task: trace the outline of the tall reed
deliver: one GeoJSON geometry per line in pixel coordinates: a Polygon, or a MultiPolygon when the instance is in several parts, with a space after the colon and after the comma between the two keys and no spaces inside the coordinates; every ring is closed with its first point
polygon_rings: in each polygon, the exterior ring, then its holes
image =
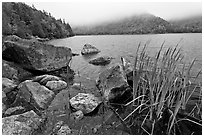
{"type": "MultiPolygon", "coordinates": [[[[129,117],[139,110],[140,114],[144,109],[148,110],[148,116],[145,116],[145,120],[149,120],[152,121],[152,131],[148,134],[153,134],[156,122],[162,117],[164,110],[168,109],[172,112],[168,123],[168,127],[165,134],[172,134],[172,129],[176,123],[176,119],[177,115],[180,110],[185,110],[188,102],[195,90],[189,91],[190,89],[189,87],[190,83],[192,66],[194,65],[196,59],[194,59],[188,67],[184,64],[182,69],[178,66],[182,63],[184,57],[181,53],[181,49],[178,47],[178,43],[174,48],[170,47],[163,52],[165,42],[163,42],[158,52],[155,57],[149,57],[146,51],[146,43],[140,53],[139,52],[140,46],[141,48],[141,43],[139,43],[136,53],[135,58],[133,70],[133,102],[132,100],[134,109],[128,116],[129,117]]],[[[198,75],[202,72],[200,72],[196,75],[198,75]]],[[[126,116],[125,120],[128,118],[126,116]]],[[[142,122],[145,123],[145,121],[142,122]]]]}

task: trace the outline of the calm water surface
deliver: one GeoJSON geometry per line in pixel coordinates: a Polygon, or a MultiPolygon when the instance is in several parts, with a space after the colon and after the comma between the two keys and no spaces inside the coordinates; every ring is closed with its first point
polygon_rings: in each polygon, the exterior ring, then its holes
{"type": "Polygon", "coordinates": [[[147,48],[147,52],[150,56],[154,56],[159,49],[162,43],[165,41],[164,48],[173,47],[180,41],[179,47],[182,47],[182,52],[185,57],[185,62],[191,62],[195,58],[198,60],[193,68],[195,73],[199,71],[202,67],[202,33],[196,33],[192,34],[162,34],[140,35],[108,35],[86,36],[77,36],[69,38],[53,40],[47,42],[56,46],[63,46],[70,47],[73,53],[78,53],[81,55],[73,57],[71,64],[71,68],[76,72],[77,72],[84,77],[90,79],[96,79],[99,73],[111,65],[115,63],[120,62],[120,57],[125,57],[131,62],[135,61],[134,60],[135,53],[139,43],[143,45],[147,42],[150,41],[147,48]],[[110,64],[106,66],[95,66],[88,63],[91,59],[101,56],[105,56],[109,56],[114,58],[110,64]],[[84,57],[80,53],[83,47],[87,43],[88,43],[98,48],[98,49],[102,51],[98,54],[84,57]]]}

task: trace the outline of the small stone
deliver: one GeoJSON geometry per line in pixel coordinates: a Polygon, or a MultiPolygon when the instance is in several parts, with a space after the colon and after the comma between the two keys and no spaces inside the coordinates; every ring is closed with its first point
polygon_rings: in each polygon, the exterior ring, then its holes
{"type": "Polygon", "coordinates": [[[77,110],[80,110],[85,114],[92,112],[101,102],[99,99],[92,94],[84,93],[78,93],[76,96],[70,99],[70,105],[77,110]]]}
{"type": "Polygon", "coordinates": [[[57,81],[48,81],[46,85],[46,87],[47,87],[52,90],[54,91],[58,91],[66,88],[67,87],[67,83],[64,81],[61,80],[57,81]]]}
{"type": "Polygon", "coordinates": [[[101,127],[101,125],[97,125],[93,128],[92,129],[94,134],[98,133],[97,132],[101,127]]]}
{"type": "Polygon", "coordinates": [[[41,84],[42,85],[46,85],[48,81],[56,81],[60,80],[60,78],[56,76],[50,75],[42,75],[40,76],[35,76],[37,77],[33,78],[33,82],[37,82],[41,84]]]}
{"type": "Polygon", "coordinates": [[[72,132],[68,125],[62,125],[64,126],[60,126],[62,127],[58,130],[57,135],[68,135],[72,133],[72,132]]]}
{"type": "Polygon", "coordinates": [[[82,119],[84,115],[82,111],[80,110],[79,110],[75,112],[70,115],[70,118],[74,120],[77,120],[78,121],[82,119]]]}
{"type": "Polygon", "coordinates": [[[58,131],[62,126],[64,122],[62,121],[58,121],[55,125],[52,131],[54,133],[58,132],[58,131]]]}

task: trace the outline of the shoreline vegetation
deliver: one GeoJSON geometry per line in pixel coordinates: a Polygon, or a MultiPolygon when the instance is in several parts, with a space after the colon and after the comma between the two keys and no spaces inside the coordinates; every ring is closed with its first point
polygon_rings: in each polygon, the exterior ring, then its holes
{"type": "MultiPolygon", "coordinates": [[[[2,25],[3,29],[2,52],[2,134],[7,135],[83,135],[91,134],[98,135],[106,134],[127,135],[202,135],[202,85],[201,81],[195,83],[196,79],[202,74],[202,70],[192,76],[192,69],[196,59],[192,59],[191,64],[182,62],[184,57],[179,47],[179,43],[174,47],[164,48],[165,42],[160,45],[160,48],[154,56],[149,56],[146,52],[148,44],[141,45],[141,42],[136,46],[133,65],[121,56],[121,62],[114,64],[99,74],[97,80],[86,80],[81,78],[80,74],[70,69],[70,62],[74,56],[70,48],[64,47],[56,47],[45,42],[49,39],[61,38],[74,36],[73,32],[68,23],[55,19],[49,14],[44,11],[39,11],[33,7],[32,8],[23,3],[7,3],[3,2],[3,20],[2,25]],[[37,24],[32,21],[37,20],[37,24]],[[38,29],[31,29],[33,27],[38,29]]],[[[101,51],[88,43],[82,50],[81,54],[96,54],[101,51]]],[[[111,58],[107,57],[102,57],[93,61],[100,65],[105,61],[110,64],[111,58]]],[[[161,33],[165,29],[160,26],[161,33]]],[[[169,23],[164,21],[164,25],[169,23]]]]}

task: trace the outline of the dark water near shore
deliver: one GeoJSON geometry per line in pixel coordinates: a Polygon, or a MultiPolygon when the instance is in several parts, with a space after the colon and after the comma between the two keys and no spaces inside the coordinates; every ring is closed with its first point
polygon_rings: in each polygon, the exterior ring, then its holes
{"type": "MultiPolygon", "coordinates": [[[[164,48],[173,47],[180,41],[179,47],[182,47],[182,52],[185,57],[185,62],[190,63],[195,57],[197,60],[193,68],[193,74],[196,75],[199,70],[202,69],[202,33],[190,33],[186,34],[162,34],[140,35],[108,35],[86,36],[77,36],[69,38],[53,40],[47,42],[56,46],[63,46],[70,47],[73,53],[79,53],[81,56],[74,56],[71,62],[71,67],[74,71],[79,73],[82,77],[93,80],[97,78],[98,74],[106,68],[115,63],[120,62],[120,57],[124,57],[133,63],[136,50],[139,43],[141,42],[142,46],[147,42],[150,41],[147,48],[147,52],[150,56],[154,56],[159,49],[162,43],[165,41],[164,48]],[[88,63],[91,59],[101,56],[105,56],[109,56],[114,58],[110,64],[106,66],[95,66],[88,63]],[[98,49],[102,51],[98,54],[84,57],[80,53],[83,47],[87,43],[88,43],[98,48],[98,49]]],[[[200,79],[201,81],[201,74],[200,79]]]]}

